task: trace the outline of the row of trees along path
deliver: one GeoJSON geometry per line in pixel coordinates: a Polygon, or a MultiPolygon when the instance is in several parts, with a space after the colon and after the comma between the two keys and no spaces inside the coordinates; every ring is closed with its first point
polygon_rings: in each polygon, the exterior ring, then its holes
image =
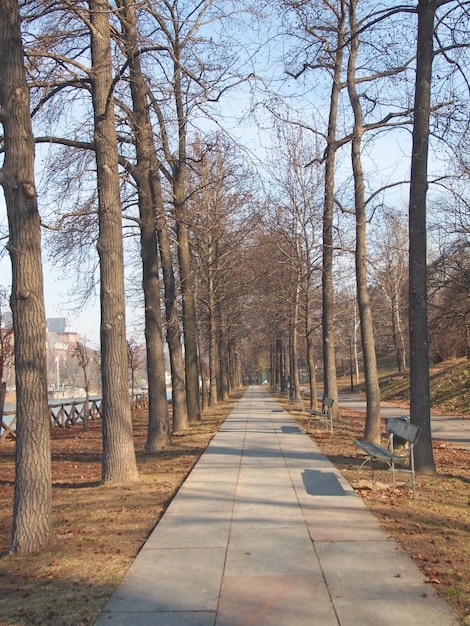
{"type": "MultiPolygon", "coordinates": [[[[400,125],[413,129],[409,213],[409,329],[411,381],[411,421],[424,429],[415,456],[418,471],[434,472],[430,426],[427,319],[426,202],[433,60],[442,51],[447,59],[465,47],[461,40],[467,14],[466,3],[449,0],[421,0],[398,7],[394,4],[362,9],[357,0],[294,3],[284,0],[279,30],[302,46],[284,64],[290,78],[323,85],[329,93],[327,129],[297,121],[278,104],[282,97],[248,67],[243,28],[256,17],[261,26],[264,18],[249,2],[164,0],[138,4],[132,0],[21,3],[17,0],[3,0],[0,9],[0,120],[3,126],[3,162],[0,179],[6,198],[12,278],[11,306],[13,319],[17,404],[17,456],[11,553],[39,551],[52,541],[51,477],[40,217],[34,167],[35,144],[45,143],[58,149],[60,165],[48,162],[51,182],[67,161],[69,171],[56,186],[73,190],[75,210],[54,215],[70,198],[58,191],[50,229],[60,235],[62,259],[76,249],[79,260],[90,257],[84,239],[97,244],[100,275],[100,332],[103,432],[102,482],[130,482],[138,479],[128,393],[123,234],[137,228],[139,235],[149,396],[147,451],[154,454],[170,445],[172,432],[182,432],[202,417],[204,406],[225,397],[245,379],[258,377],[260,369],[271,369],[271,381],[285,389],[289,377],[291,394],[299,395],[299,337],[306,347],[312,406],[316,403],[315,331],[321,321],[324,393],[337,401],[334,265],[336,213],[353,214],[356,292],[367,399],[365,437],[373,442],[380,438],[380,402],[373,320],[368,281],[367,211],[380,192],[367,194],[363,160],[365,138],[400,125]],[[240,84],[268,95],[262,103],[283,140],[287,158],[273,176],[281,196],[255,200],[261,189],[215,113],[215,105],[240,84]],[[338,152],[346,147],[351,150],[352,202],[341,202],[336,177],[338,152]],[[414,67],[414,106],[407,105],[408,91],[402,91],[398,106],[377,95],[408,81],[414,67]],[[172,420],[170,424],[165,382],[164,335],[168,343],[172,381],[172,420]],[[350,132],[343,132],[338,122],[340,103],[348,101],[352,117],[350,132]],[[215,122],[219,132],[204,134],[196,123],[202,118],[215,122]],[[315,304],[314,276],[321,274],[321,307],[315,304]],[[301,150],[306,130],[315,138],[313,151],[301,150]],[[277,241],[269,237],[273,223],[287,228],[277,241]],[[384,32],[390,40],[380,56],[375,53],[384,32]],[[270,300],[269,275],[277,282],[276,301],[270,300]],[[50,128],[68,128],[72,131],[65,137],[50,133],[50,128]],[[406,46],[417,37],[416,53],[406,46]],[[376,107],[387,112],[369,119],[376,107]],[[321,320],[313,314],[321,308],[321,320]]],[[[266,3],[266,10],[277,10],[278,3],[266,3]]]]}

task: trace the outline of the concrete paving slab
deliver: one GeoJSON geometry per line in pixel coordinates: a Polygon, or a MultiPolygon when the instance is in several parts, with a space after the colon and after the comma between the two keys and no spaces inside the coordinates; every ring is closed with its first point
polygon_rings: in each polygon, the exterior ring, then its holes
{"type": "Polygon", "coordinates": [[[212,484],[213,480],[220,484],[224,483],[228,486],[237,483],[239,472],[239,465],[235,466],[230,465],[226,468],[222,467],[215,468],[211,466],[201,466],[191,472],[182,487],[190,486],[195,483],[203,483],[212,484]]]}
{"type": "Polygon", "coordinates": [[[216,622],[216,626],[339,626],[322,577],[318,576],[256,576],[224,577],[216,622]]]}
{"type": "Polygon", "coordinates": [[[172,513],[183,512],[189,513],[194,510],[201,510],[216,512],[230,512],[233,507],[236,485],[222,486],[212,492],[208,488],[207,483],[202,484],[196,483],[192,488],[182,489],[178,492],[177,497],[173,499],[167,510],[172,513]]]}
{"type": "Polygon", "coordinates": [[[258,482],[254,483],[249,483],[239,484],[237,490],[237,501],[244,503],[254,502],[266,504],[282,504],[289,503],[298,506],[295,497],[295,493],[293,492],[292,485],[280,484],[273,482],[269,482],[263,483],[264,487],[262,495],[260,492],[260,487],[258,482]]]}
{"type": "Polygon", "coordinates": [[[244,503],[237,502],[234,507],[232,521],[233,524],[242,523],[252,527],[261,525],[266,527],[271,526],[278,526],[283,527],[297,524],[301,526],[306,525],[300,508],[294,504],[266,504],[261,500],[244,503]]]}
{"type": "Polygon", "coordinates": [[[148,549],[144,546],[133,565],[127,573],[122,584],[113,595],[106,607],[107,613],[145,613],[211,611],[216,611],[225,557],[225,548],[186,549],[148,549]]]}
{"type": "Polygon", "coordinates": [[[142,612],[130,613],[115,613],[105,611],[95,623],[95,626],[157,626],[196,626],[215,626],[216,612],[158,612],[158,621],[156,621],[156,614],[153,612],[146,613],[142,612]]]}
{"type": "Polygon", "coordinates": [[[316,543],[315,545],[321,567],[341,626],[363,626],[369,624],[376,626],[395,626],[399,624],[411,624],[415,626],[448,626],[456,624],[455,616],[447,604],[434,596],[432,587],[424,583],[423,575],[407,555],[398,546],[395,541],[384,541],[344,542],[316,543]]]}
{"type": "Polygon", "coordinates": [[[198,499],[199,502],[204,499],[210,500],[219,499],[229,499],[233,501],[235,489],[237,488],[236,475],[230,480],[219,480],[215,478],[201,480],[199,476],[194,476],[191,481],[185,482],[178,492],[178,498],[183,499],[189,498],[198,499]]]}
{"type": "Polygon", "coordinates": [[[390,538],[381,527],[376,519],[366,508],[344,508],[340,507],[332,508],[324,506],[320,508],[303,509],[304,517],[311,537],[314,542],[343,542],[354,541],[358,542],[371,541],[385,541],[390,538]]]}
{"type": "Polygon", "coordinates": [[[248,390],[192,471],[134,562],[96,624],[113,624],[117,626],[248,626],[386,626],[400,624],[423,626],[457,626],[449,605],[435,597],[412,561],[380,527],[376,519],[340,474],[309,438],[260,386],[248,390]]]}
{"type": "Polygon", "coordinates": [[[208,547],[226,548],[231,525],[231,512],[225,512],[221,511],[213,512],[205,510],[201,511],[192,510],[190,513],[172,512],[167,511],[145,544],[145,549],[184,548],[201,548],[208,547]]]}
{"type": "Polygon", "coordinates": [[[224,576],[242,576],[293,575],[304,576],[313,574],[320,575],[321,572],[313,546],[305,526],[281,527],[272,527],[268,528],[261,526],[253,527],[242,524],[233,526],[227,555],[224,576]]]}
{"type": "Polygon", "coordinates": [[[269,464],[253,462],[242,462],[241,461],[237,480],[239,484],[259,484],[260,478],[264,481],[268,481],[270,485],[282,485],[290,482],[290,474],[286,465],[281,458],[278,462],[270,463],[269,464]]]}

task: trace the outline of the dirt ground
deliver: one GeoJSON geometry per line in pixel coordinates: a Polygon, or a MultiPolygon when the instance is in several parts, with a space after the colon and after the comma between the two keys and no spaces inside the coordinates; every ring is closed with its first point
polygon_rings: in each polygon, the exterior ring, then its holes
{"type": "MultiPolygon", "coordinates": [[[[39,555],[24,557],[7,555],[10,538],[14,476],[14,442],[0,443],[0,618],[0,625],[69,626],[93,624],[103,607],[184,479],[241,394],[210,412],[186,434],[175,437],[172,449],[155,456],[144,453],[146,413],[137,413],[134,420],[136,448],[140,479],[136,484],[124,486],[104,486],[100,484],[101,426],[95,422],[86,432],[79,427],[52,430],[53,466],[53,507],[56,542],[52,547],[39,555]]],[[[470,626],[470,452],[456,450],[441,443],[435,443],[435,456],[439,474],[433,477],[419,476],[417,480],[418,500],[412,501],[409,483],[393,489],[388,483],[374,490],[363,488],[357,490],[391,535],[395,537],[420,567],[426,580],[453,606],[463,625],[470,626]]],[[[320,423],[309,431],[306,416],[286,402],[285,406],[314,439],[354,486],[356,478],[356,464],[352,442],[361,433],[364,418],[360,413],[342,412],[331,437],[320,423]]]]}

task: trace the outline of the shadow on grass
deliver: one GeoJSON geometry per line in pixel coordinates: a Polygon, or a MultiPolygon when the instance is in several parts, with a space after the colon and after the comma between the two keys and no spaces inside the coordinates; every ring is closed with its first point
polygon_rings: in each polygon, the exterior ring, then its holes
{"type": "Polygon", "coordinates": [[[90,481],[82,483],[72,482],[54,482],[52,485],[54,489],[75,489],[90,488],[94,488],[103,486],[103,484],[98,480],[94,481],[90,481]]]}

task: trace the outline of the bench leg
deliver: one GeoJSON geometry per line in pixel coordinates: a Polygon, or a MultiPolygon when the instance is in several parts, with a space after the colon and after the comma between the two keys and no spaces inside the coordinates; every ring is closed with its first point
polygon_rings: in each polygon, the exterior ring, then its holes
{"type": "Polygon", "coordinates": [[[360,475],[360,471],[368,462],[370,467],[371,473],[371,487],[373,490],[374,484],[374,472],[372,462],[372,457],[367,457],[360,463],[359,455],[358,455],[356,451],[357,469],[357,481],[359,484],[360,475]]]}

